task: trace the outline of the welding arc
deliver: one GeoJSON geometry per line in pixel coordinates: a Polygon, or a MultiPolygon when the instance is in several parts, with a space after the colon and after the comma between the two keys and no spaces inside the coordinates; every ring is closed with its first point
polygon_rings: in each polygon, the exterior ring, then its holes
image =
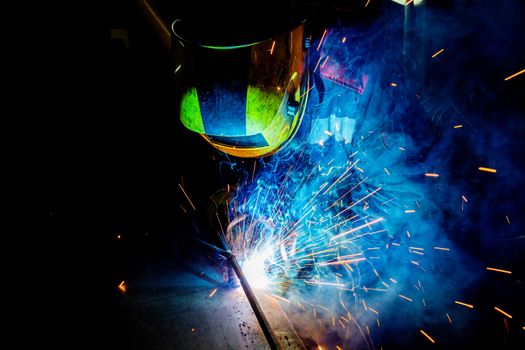
{"type": "Polygon", "coordinates": [[[251,288],[248,283],[244,274],[234,255],[230,251],[224,236],[221,232],[218,232],[221,241],[225,249],[216,246],[198,238],[188,235],[188,237],[226,256],[230,262],[238,278],[256,317],[271,349],[274,350],[279,350],[274,336],[269,326],[269,324],[251,288]]]}
{"type": "Polygon", "coordinates": [[[243,272],[234,255],[230,251],[227,243],[223,233],[222,232],[218,232],[221,241],[223,245],[225,250],[228,252],[227,257],[231,264],[239,280],[249,302],[265,336],[269,345],[271,350],[279,350],[277,343],[273,334],[269,326],[268,320],[266,318],[263,312],[261,307],[257,301],[255,296],[251,288],[248,283],[246,278],[243,272]]]}

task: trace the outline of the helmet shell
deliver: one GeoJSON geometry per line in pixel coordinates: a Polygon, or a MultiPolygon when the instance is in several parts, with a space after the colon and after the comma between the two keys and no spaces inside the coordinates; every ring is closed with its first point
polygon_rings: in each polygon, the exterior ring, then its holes
{"type": "Polygon", "coordinates": [[[176,85],[180,94],[179,115],[182,124],[191,131],[201,134],[212,146],[226,153],[240,157],[258,157],[273,154],[285,145],[295,134],[301,122],[307,102],[310,82],[308,71],[308,57],[305,45],[305,22],[301,22],[292,29],[263,38],[261,32],[252,31],[228,40],[233,45],[226,45],[225,37],[210,36],[208,41],[199,36],[192,41],[186,33],[192,30],[183,20],[175,20],[172,25],[174,36],[173,46],[176,71],[176,85]]]}

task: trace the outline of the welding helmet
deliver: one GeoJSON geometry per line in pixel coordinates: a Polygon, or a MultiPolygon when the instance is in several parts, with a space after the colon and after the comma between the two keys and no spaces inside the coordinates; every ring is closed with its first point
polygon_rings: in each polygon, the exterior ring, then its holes
{"type": "Polygon", "coordinates": [[[177,19],[172,24],[173,39],[172,44],[176,84],[180,100],[178,107],[180,120],[186,128],[201,135],[207,142],[220,151],[239,157],[259,157],[273,154],[289,142],[294,136],[301,124],[308,98],[310,82],[307,51],[309,38],[305,31],[306,21],[289,19],[278,21],[275,15],[265,18],[260,14],[256,18],[250,17],[243,21],[214,17],[210,23],[210,18],[177,19]]]}

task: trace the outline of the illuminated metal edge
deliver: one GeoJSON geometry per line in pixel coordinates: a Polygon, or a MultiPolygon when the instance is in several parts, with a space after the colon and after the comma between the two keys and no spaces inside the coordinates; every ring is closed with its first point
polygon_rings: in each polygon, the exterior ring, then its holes
{"type": "Polygon", "coordinates": [[[257,300],[255,295],[250,287],[244,274],[234,255],[230,251],[228,245],[224,236],[222,232],[218,232],[221,241],[225,249],[228,253],[227,256],[238,278],[257,319],[266,338],[271,349],[274,350],[278,350],[277,341],[276,343],[275,337],[270,327],[267,319],[263,312],[261,307],[257,300]]]}
{"type": "Polygon", "coordinates": [[[138,0],[138,4],[142,9],[144,14],[148,19],[150,23],[156,32],[165,49],[169,52],[171,52],[171,42],[172,38],[171,34],[169,30],[169,26],[161,17],[157,9],[151,4],[149,0],[138,0]]]}
{"type": "Polygon", "coordinates": [[[239,280],[248,300],[257,319],[265,337],[269,345],[272,350],[280,350],[275,339],[275,336],[270,328],[269,323],[260,306],[253,291],[249,285],[243,272],[235,257],[229,249],[227,243],[223,234],[220,232],[218,233],[224,249],[218,247],[196,237],[190,235],[186,236],[188,237],[226,256],[226,257],[230,262],[239,280]]]}

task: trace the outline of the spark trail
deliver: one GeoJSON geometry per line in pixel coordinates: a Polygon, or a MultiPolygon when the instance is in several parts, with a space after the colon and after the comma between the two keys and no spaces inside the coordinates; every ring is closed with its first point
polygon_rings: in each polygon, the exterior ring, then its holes
{"type": "MultiPolygon", "coordinates": [[[[445,342],[441,327],[461,327],[461,321],[451,310],[474,313],[479,307],[459,301],[459,295],[484,269],[472,273],[473,259],[448,239],[443,208],[447,208],[453,196],[460,199],[459,212],[472,203],[471,195],[446,184],[449,169],[445,160],[422,157],[445,145],[436,141],[430,117],[415,106],[415,95],[409,83],[398,78],[394,88],[378,91],[381,81],[392,81],[388,70],[378,68],[378,62],[389,55],[388,50],[364,63],[352,58],[361,56],[351,44],[362,35],[347,29],[337,30],[326,29],[314,49],[331,60],[314,66],[323,77],[339,77],[337,67],[344,67],[358,77],[345,85],[327,78],[325,102],[315,110],[312,125],[328,125],[326,130],[311,130],[306,140],[295,142],[247,171],[246,181],[241,181],[230,204],[229,222],[223,224],[230,249],[237,257],[250,284],[283,308],[304,342],[311,347],[380,349],[382,345],[381,333],[410,330],[424,345],[445,342]],[[394,111],[387,114],[378,112],[385,110],[394,111]],[[346,85],[364,83],[350,88],[346,85]]],[[[511,320],[510,312],[494,307],[498,313],[511,320]]],[[[509,275],[510,271],[492,268],[485,269],[509,275]]],[[[478,166],[481,174],[493,169],[478,166]]]]}
{"type": "MultiPolygon", "coordinates": [[[[434,240],[414,234],[409,239],[404,232],[418,220],[405,213],[405,205],[414,206],[414,199],[404,192],[389,193],[388,186],[378,186],[376,181],[366,180],[368,175],[364,164],[362,173],[351,166],[357,162],[364,163],[367,158],[361,151],[347,157],[342,145],[333,143],[330,153],[345,154],[336,160],[313,160],[313,154],[299,150],[291,153],[302,157],[278,158],[265,164],[255,181],[238,190],[237,197],[231,204],[232,219],[226,233],[226,237],[234,254],[239,257],[247,278],[254,288],[261,288],[292,302],[284,306],[292,321],[306,337],[318,344],[329,344],[346,347],[355,344],[375,348],[374,332],[379,329],[380,321],[386,301],[402,297],[407,301],[421,302],[425,297],[423,281],[432,279],[433,264],[450,251],[434,250],[434,240]],[[316,329],[321,323],[331,331],[324,333],[316,329]],[[332,317],[345,320],[332,325],[332,317]],[[395,199],[386,205],[384,200],[395,199]],[[328,333],[333,339],[326,339],[328,333]]],[[[418,202],[424,205],[425,199],[417,197],[418,202]]],[[[451,245],[440,240],[440,245],[451,245]]],[[[408,229],[414,233],[418,229],[408,229]]]]}

